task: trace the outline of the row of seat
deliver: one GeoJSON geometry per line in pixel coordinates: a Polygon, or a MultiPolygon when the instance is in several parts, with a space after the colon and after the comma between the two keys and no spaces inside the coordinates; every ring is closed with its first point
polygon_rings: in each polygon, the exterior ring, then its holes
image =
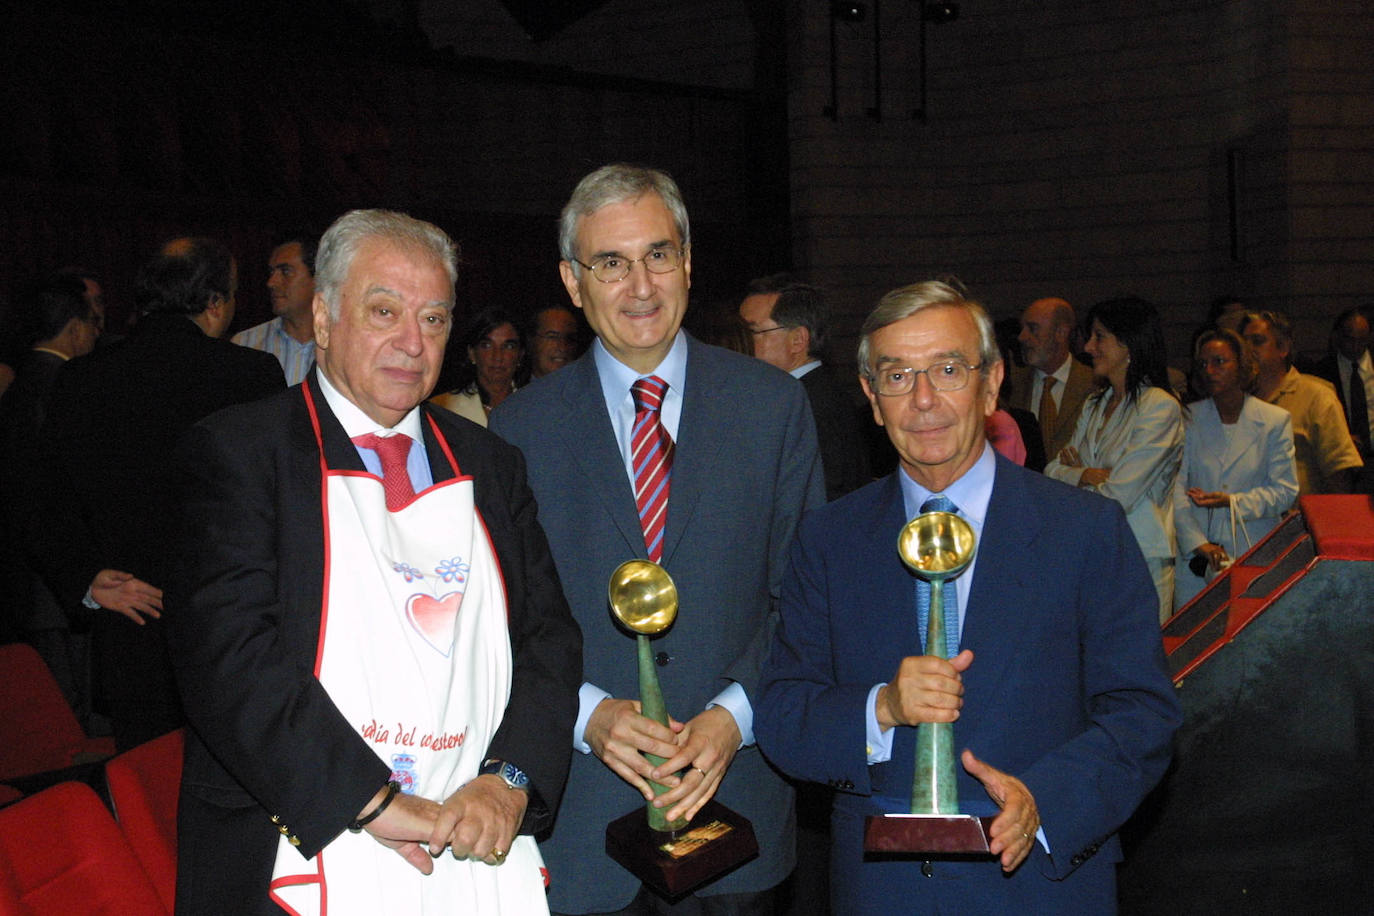
{"type": "Polygon", "coordinates": [[[90,738],[86,736],[48,667],[36,651],[28,644],[0,645],[0,670],[5,674],[0,680],[0,782],[11,782],[30,775],[57,771],[106,759],[115,753],[114,740],[108,737],[90,738]]]}
{"type": "MultiPolygon", "coordinates": [[[[0,916],[32,916],[98,914],[169,916],[174,910],[176,859],[176,815],[184,742],[180,729],[106,760],[103,770],[113,814],[89,785],[69,779],[8,804],[21,792],[0,784],[0,850],[0,916]]],[[[4,646],[0,648],[0,669],[7,673],[0,681],[0,716],[15,708],[22,732],[0,724],[0,757],[8,767],[3,778],[22,784],[41,778],[44,770],[32,768],[35,760],[48,771],[66,769],[83,762],[78,755],[94,752],[64,703],[56,710],[42,690],[53,679],[41,660],[28,646],[4,646]],[[31,727],[33,709],[23,707],[25,695],[56,724],[52,735],[31,727]],[[13,748],[21,733],[37,747],[13,748]]]]}

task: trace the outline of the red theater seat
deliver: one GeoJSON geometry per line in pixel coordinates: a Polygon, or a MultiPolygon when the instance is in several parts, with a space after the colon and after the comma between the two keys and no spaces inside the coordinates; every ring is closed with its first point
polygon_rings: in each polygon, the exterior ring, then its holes
{"type": "Polygon", "coordinates": [[[184,731],[177,730],[118,755],[106,763],[106,781],[119,827],[157,890],[167,911],[172,912],[175,898],[177,806],[184,745],[184,731]]]}
{"type": "Polygon", "coordinates": [[[113,739],[86,737],[47,666],[33,648],[24,643],[0,646],[0,709],[0,780],[22,777],[100,760],[114,754],[113,739]]]}
{"type": "Polygon", "coordinates": [[[66,781],[0,810],[0,913],[51,916],[75,914],[108,914],[122,916],[166,916],[167,910],[103,803],[87,785],[66,781]]]}

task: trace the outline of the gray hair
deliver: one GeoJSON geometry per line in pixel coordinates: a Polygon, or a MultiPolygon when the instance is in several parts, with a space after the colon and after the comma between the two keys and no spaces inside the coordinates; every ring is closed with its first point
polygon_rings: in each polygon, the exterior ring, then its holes
{"type": "Polygon", "coordinates": [[[445,232],[436,226],[395,211],[373,209],[349,211],[337,219],[321,237],[315,259],[315,275],[316,289],[326,303],[331,321],[339,318],[339,292],[363,243],[374,238],[386,241],[409,252],[429,255],[442,264],[452,286],[457,281],[457,246],[445,232]]]}
{"type": "Polygon", "coordinates": [[[909,317],[927,308],[944,307],[962,308],[968,312],[978,328],[981,371],[985,376],[993,365],[1002,361],[991,320],[983,306],[977,302],[967,298],[962,291],[947,283],[939,281],[926,281],[892,290],[883,296],[876,307],[865,320],[861,329],[857,357],[859,371],[872,383],[875,379],[875,372],[871,362],[870,343],[872,335],[881,329],[909,317]]]}
{"type": "Polygon", "coordinates": [[[561,213],[559,225],[559,247],[561,259],[570,263],[574,276],[580,276],[580,266],[576,260],[576,236],[580,220],[606,206],[637,199],[647,193],[657,194],[671,214],[683,247],[690,245],[690,229],[687,211],[677,184],[666,172],[646,167],[617,163],[604,166],[581,179],[561,213]]]}

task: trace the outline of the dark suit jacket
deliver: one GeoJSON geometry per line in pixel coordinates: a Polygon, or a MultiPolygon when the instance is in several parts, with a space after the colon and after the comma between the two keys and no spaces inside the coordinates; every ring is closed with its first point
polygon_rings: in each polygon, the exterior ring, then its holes
{"type": "MultiPolygon", "coordinates": [[[[1326,380],[1332,384],[1348,423],[1350,419],[1350,411],[1345,391],[1344,384],[1349,381],[1348,376],[1343,380],[1336,354],[1329,351],[1324,358],[1310,367],[1310,374],[1326,380]]],[[[1361,456],[1365,458],[1368,464],[1369,448],[1369,443],[1362,443],[1357,440],[1357,444],[1361,449],[1361,456]]]]}
{"type": "MultiPolygon", "coordinates": [[[[936,881],[923,877],[916,861],[862,862],[863,816],[909,809],[916,728],[897,728],[890,761],[871,766],[866,762],[866,699],[873,685],[889,681],[904,656],[921,654],[915,620],[913,578],[898,558],[894,542],[905,520],[899,483],[895,474],[808,515],[800,529],[784,585],[782,621],[765,673],[754,726],[766,755],[792,776],[838,787],[833,808],[832,886],[838,914],[891,913],[896,899],[902,912],[1083,913],[1114,909],[1114,868],[1121,851],[1114,834],[1164,772],[1181,711],[1164,668],[1154,588],[1119,505],[1017,467],[999,456],[973,583],[960,644],[976,656],[964,678],[964,707],[954,727],[956,749],[969,748],[982,760],[1023,780],[1036,800],[1053,856],[1039,847],[1009,880],[994,861],[934,862],[936,881]]],[[[960,810],[977,815],[996,812],[983,787],[958,766],[960,810]]]]}
{"type": "Polygon", "coordinates": [[[870,482],[867,451],[858,398],[860,388],[855,375],[843,377],[827,365],[821,365],[804,375],[800,380],[806,391],[816,426],[818,442],[823,466],[827,500],[833,500],[870,482]]]}
{"type": "MultiPolygon", "coordinates": [[[[40,444],[40,485],[33,490],[27,541],[31,562],[64,608],[76,609],[98,570],[120,569],[162,588],[171,458],[177,441],[195,422],[224,407],[258,399],[285,388],[280,366],[272,356],[209,337],[184,314],[154,314],[143,317],[129,338],[68,362],[55,381],[40,444]]],[[[99,690],[114,720],[116,743],[126,749],[181,724],[166,656],[162,621],[150,620],[143,627],[114,612],[93,612],[99,690]]]]}
{"type": "MultiPolygon", "coordinates": [[[[752,701],[775,619],[787,549],[803,508],[822,502],[822,477],[815,446],[815,429],[802,388],[784,373],[760,361],[689,339],[684,400],[676,446],[662,562],[679,589],[680,613],[674,627],[653,643],[669,714],[685,722],[733,680],[741,684],[752,701]]],[[[647,557],[630,482],[609,419],[592,352],[514,394],[491,415],[491,429],[523,450],[562,581],[585,638],[585,679],[621,698],[639,697],[634,639],[617,628],[608,612],[607,583],[613,570],[626,559],[647,557]]],[[[568,913],[603,912],[625,907],[638,890],[639,881],[603,853],[606,822],[644,804],[641,798],[595,756],[575,753],[567,792],[551,837],[541,847],[552,876],[550,907],[568,913]]],[[[760,858],[699,891],[704,894],[766,890],[790,872],[794,856],[791,791],[751,745],[738,753],[716,797],[751,820],[762,846],[760,858]]]]}
{"type": "MultiPolygon", "coordinates": [[[[342,715],[313,674],[320,624],[324,554],[319,453],[299,386],[268,400],[221,413],[192,429],[178,454],[184,523],[166,596],[174,660],[192,733],[188,736],[179,821],[178,912],[214,912],[217,898],[272,912],[265,895],[278,837],[273,814],[299,839],[302,856],[311,857],[345,828],[389,776],[390,769],[342,715]]],[[[482,429],[443,410],[424,409],[436,418],[463,473],[474,478],[476,502],[498,555],[506,589],[514,667],[511,699],[486,755],[511,761],[527,772],[545,805],[543,817],[526,816],[523,833],[547,828],[565,780],[580,671],[580,638],[563,598],[518,452],[482,429]]],[[[313,371],[306,383],[312,386],[330,469],[364,470],[364,464],[322,397],[313,371]]],[[[436,482],[454,476],[425,421],[425,442],[436,482]]]]}
{"type": "Polygon", "coordinates": [[[31,477],[37,464],[36,449],[50,391],[65,360],[51,352],[31,350],[17,364],[16,379],[0,400],[0,521],[8,535],[0,546],[0,593],[6,597],[0,613],[0,641],[15,642],[24,634],[32,617],[36,601],[52,602],[37,581],[22,548],[27,491],[32,488],[31,477]]]}
{"type": "MultiPolygon", "coordinates": [[[[1047,462],[1055,459],[1072,438],[1084,401],[1096,388],[1091,368],[1075,358],[1071,364],[1070,376],[1061,399],[1053,429],[1047,429],[1041,424],[1042,439],[1047,462]]],[[[1013,390],[1009,406],[1033,411],[1039,406],[1030,404],[1034,370],[1029,367],[1015,367],[1011,370],[1013,390]]]]}

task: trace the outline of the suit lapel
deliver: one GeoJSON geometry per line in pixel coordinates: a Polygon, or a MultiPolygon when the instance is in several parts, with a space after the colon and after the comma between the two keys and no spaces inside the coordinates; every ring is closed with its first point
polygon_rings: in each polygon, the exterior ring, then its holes
{"type": "Polygon", "coordinates": [[[906,656],[923,654],[916,603],[916,577],[900,559],[896,548],[899,534],[908,520],[898,477],[900,469],[884,479],[877,510],[871,513],[855,512],[856,517],[870,516],[871,523],[863,540],[856,544],[853,555],[856,568],[866,578],[871,575],[871,607],[880,613],[873,614],[873,626],[853,629],[858,642],[857,650],[877,665],[869,672],[873,677],[885,679],[892,675],[894,662],[906,656]],[[882,646],[882,652],[872,652],[872,646],[882,646]]]}
{"type": "MultiPolygon", "coordinates": [[[[308,375],[305,384],[309,386],[319,424],[327,466],[332,470],[366,471],[361,457],[330,408],[320,388],[315,367],[308,375]]],[[[308,452],[318,468],[319,452],[303,393],[298,393],[292,413],[299,416],[301,422],[292,424],[293,438],[298,449],[308,452]]]]}
{"type": "Polygon", "coordinates": [[[1008,662],[1018,656],[1020,647],[1025,644],[1029,620],[1019,609],[1027,606],[1019,597],[1034,588],[1033,571],[1022,564],[1018,558],[1035,555],[1029,546],[1037,536],[1051,537],[1052,533],[1042,533],[1043,520],[1035,514],[1022,511],[1026,503],[1023,483],[1013,466],[998,456],[993,490],[978,549],[976,575],[969,595],[960,648],[973,650],[976,659],[966,682],[964,729],[957,740],[961,747],[971,745],[984,720],[979,712],[996,708],[996,697],[1001,693],[1008,662]]]}
{"type": "MultiPolygon", "coordinates": [[[[557,425],[557,434],[563,438],[563,453],[575,462],[579,474],[585,478],[585,487],[601,501],[607,513],[635,556],[648,557],[633,492],[607,411],[600,380],[590,349],[584,356],[551,377],[560,387],[566,417],[557,425]]],[[[672,506],[670,502],[669,521],[671,526],[672,506]]]]}
{"type": "MultiPolygon", "coordinates": [[[[1069,376],[1056,418],[1056,423],[1053,439],[1067,444],[1072,437],[1079,414],[1084,407],[1087,397],[1092,393],[1094,386],[1091,370],[1073,359],[1069,376]]],[[[1057,455],[1047,455],[1052,460],[1057,455]]]]}
{"type": "MultiPolygon", "coordinates": [[[[1263,423],[1252,407],[1253,399],[1247,395],[1243,403],[1241,413],[1232,431],[1229,445],[1225,448],[1221,469],[1224,474],[1240,461],[1250,459],[1255,445],[1264,433],[1263,423]]],[[[1225,443],[1224,430],[1220,429],[1221,423],[1218,415],[1217,422],[1218,430],[1222,437],[1222,442],[1225,443]]]]}
{"type": "Polygon", "coordinates": [[[678,429],[678,445],[675,449],[663,554],[664,562],[668,562],[681,540],[703,492],[707,491],[716,475],[722,473],[718,458],[724,437],[720,433],[731,421],[728,391],[722,391],[711,352],[688,336],[688,357],[682,409],[678,429]]]}

